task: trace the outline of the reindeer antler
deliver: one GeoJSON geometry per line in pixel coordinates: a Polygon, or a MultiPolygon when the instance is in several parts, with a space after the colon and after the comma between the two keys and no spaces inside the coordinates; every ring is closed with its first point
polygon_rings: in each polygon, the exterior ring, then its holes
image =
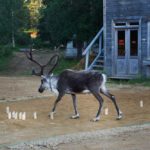
{"type": "Polygon", "coordinates": [[[42,65],[35,60],[34,61],[32,53],[33,51],[31,47],[29,52],[25,51],[26,57],[30,60],[35,63],[39,66],[42,67],[42,65]]]}
{"type": "Polygon", "coordinates": [[[57,54],[53,55],[48,62],[49,63],[47,63],[44,65],[41,64],[34,59],[33,56],[32,52],[33,52],[32,48],[30,48],[29,52],[25,51],[26,57],[31,61],[38,65],[40,68],[41,69],[40,72],[37,73],[33,68],[32,73],[32,75],[40,76],[44,74],[44,70],[46,66],[51,65],[53,65],[53,66],[48,73],[48,75],[52,72],[58,63],[59,57],[59,55],[57,54]],[[52,63],[55,59],[55,63],[53,64],[52,63]]]}
{"type": "Polygon", "coordinates": [[[46,65],[47,66],[49,64],[54,66],[49,70],[48,75],[50,75],[57,65],[58,64],[59,56],[60,55],[56,54],[55,55],[54,54],[46,65]],[[50,64],[53,63],[54,60],[55,60],[54,64],[50,64]]]}
{"type": "Polygon", "coordinates": [[[28,51],[25,51],[25,54],[28,59],[38,65],[41,69],[42,70],[40,72],[36,73],[34,69],[32,71],[32,75],[37,75],[38,76],[43,75],[43,72],[44,68],[43,67],[40,63],[33,59],[33,54],[32,53],[33,51],[31,47],[28,53],[28,51]]]}

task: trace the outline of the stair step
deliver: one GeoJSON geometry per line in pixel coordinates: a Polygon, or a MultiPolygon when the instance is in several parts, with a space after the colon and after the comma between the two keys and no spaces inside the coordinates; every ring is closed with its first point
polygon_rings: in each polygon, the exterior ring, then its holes
{"type": "Polygon", "coordinates": [[[100,68],[92,68],[92,70],[98,71],[102,70],[101,71],[105,68],[102,67],[100,68]]]}
{"type": "MultiPolygon", "coordinates": [[[[104,59],[104,56],[101,56],[101,55],[97,58],[100,59],[104,59]]],[[[98,55],[93,55],[96,57],[98,55]]]]}
{"type": "Polygon", "coordinates": [[[95,62],[100,63],[104,63],[104,60],[98,60],[95,62]]]}
{"type": "Polygon", "coordinates": [[[99,56],[99,58],[104,59],[104,56],[99,56]]]}
{"type": "Polygon", "coordinates": [[[101,65],[93,65],[93,68],[103,68],[105,66],[101,65]]]}

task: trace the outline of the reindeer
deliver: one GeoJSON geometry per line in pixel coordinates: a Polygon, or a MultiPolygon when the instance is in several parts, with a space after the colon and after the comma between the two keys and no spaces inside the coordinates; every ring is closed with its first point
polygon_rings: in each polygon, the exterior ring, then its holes
{"type": "Polygon", "coordinates": [[[110,93],[109,92],[106,87],[106,75],[104,74],[99,73],[101,72],[90,70],[92,71],[84,71],[86,70],[81,71],[77,71],[68,69],[63,71],[58,75],[53,75],[52,72],[55,68],[58,63],[59,58],[58,54],[53,55],[49,61],[44,65],[39,64],[34,58],[33,60],[32,50],[28,51],[30,52],[26,52],[26,55],[28,59],[38,65],[41,69],[41,70],[38,74],[37,72],[33,70],[32,73],[34,75],[41,76],[41,84],[38,90],[42,94],[45,90],[49,90],[57,95],[57,97],[54,103],[52,110],[49,114],[50,118],[54,120],[54,115],[56,108],[57,105],[65,94],[70,94],[72,97],[74,110],[75,114],[71,116],[72,119],[76,119],[80,117],[77,107],[76,94],[81,93],[91,93],[98,100],[99,106],[98,111],[95,118],[91,120],[95,122],[100,120],[100,114],[103,104],[103,99],[100,94],[100,93],[104,95],[110,99],[113,103],[115,107],[117,114],[117,118],[119,121],[122,117],[122,113],[119,108],[116,102],[115,97],[115,96],[110,93]],[[46,75],[44,75],[44,70],[47,65],[53,65],[52,67],[46,75]]]}

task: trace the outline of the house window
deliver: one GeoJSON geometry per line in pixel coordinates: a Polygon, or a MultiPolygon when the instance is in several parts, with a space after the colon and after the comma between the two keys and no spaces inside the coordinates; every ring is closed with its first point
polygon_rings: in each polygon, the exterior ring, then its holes
{"type": "Polygon", "coordinates": [[[135,21],[131,20],[131,21],[122,22],[114,21],[114,28],[138,28],[139,26],[139,21],[135,21]]]}
{"type": "Polygon", "coordinates": [[[125,31],[118,31],[118,56],[125,56],[125,31]]]}
{"type": "Polygon", "coordinates": [[[139,22],[131,22],[129,23],[132,27],[134,25],[139,25],[139,22]]]}
{"type": "Polygon", "coordinates": [[[126,23],[122,22],[119,22],[114,25],[118,26],[126,26],[126,23]]]}
{"type": "Polygon", "coordinates": [[[138,30],[131,30],[130,33],[130,56],[138,56],[138,30]]]}

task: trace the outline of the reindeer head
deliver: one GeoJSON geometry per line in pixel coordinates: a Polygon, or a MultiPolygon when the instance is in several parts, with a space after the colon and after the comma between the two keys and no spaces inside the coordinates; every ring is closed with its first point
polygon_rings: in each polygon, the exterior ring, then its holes
{"type": "Polygon", "coordinates": [[[46,76],[42,75],[41,78],[41,84],[38,90],[41,94],[42,92],[43,94],[44,90],[51,90],[50,78],[46,76]]]}
{"type": "Polygon", "coordinates": [[[53,75],[52,73],[56,66],[57,66],[59,58],[59,55],[57,54],[53,55],[47,63],[43,65],[36,61],[33,57],[33,52],[31,48],[29,52],[25,52],[27,58],[31,61],[38,65],[40,68],[40,72],[36,72],[33,68],[32,73],[32,75],[41,76],[41,84],[38,91],[41,93],[45,90],[47,89],[51,89],[50,84],[50,80],[53,75]],[[51,67],[49,71],[44,76],[44,69],[48,66],[50,66],[51,67]]]}

